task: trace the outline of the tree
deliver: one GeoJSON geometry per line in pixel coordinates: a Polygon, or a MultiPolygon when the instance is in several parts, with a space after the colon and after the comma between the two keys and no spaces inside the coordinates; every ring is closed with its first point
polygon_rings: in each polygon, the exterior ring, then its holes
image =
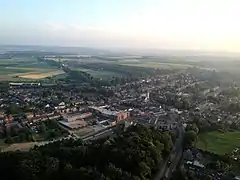
{"type": "Polygon", "coordinates": [[[143,162],[140,162],[139,165],[139,171],[142,177],[150,176],[151,174],[151,170],[147,164],[143,162]]]}
{"type": "MultiPolygon", "coordinates": [[[[17,177],[27,180],[33,179],[42,180],[59,179],[61,180],[66,179],[70,180],[77,179],[92,180],[96,179],[101,180],[111,179],[118,180],[140,180],[149,179],[155,169],[162,159],[162,153],[167,146],[165,146],[167,140],[172,141],[168,134],[157,131],[155,129],[140,125],[130,127],[120,135],[109,138],[99,139],[94,141],[84,142],[80,140],[68,139],[47,144],[47,145],[35,148],[27,152],[16,152],[0,153],[0,164],[4,164],[6,166],[0,166],[0,174],[7,179],[17,179],[17,177]]],[[[54,134],[55,130],[48,131],[54,134]]]]}
{"type": "Polygon", "coordinates": [[[11,104],[7,107],[6,112],[6,114],[21,114],[23,112],[20,106],[15,104],[11,104]]]}
{"type": "Polygon", "coordinates": [[[110,163],[107,168],[106,172],[106,176],[110,178],[111,179],[116,179],[117,177],[121,177],[122,175],[122,170],[120,168],[116,168],[114,164],[110,163]]]}
{"type": "Polygon", "coordinates": [[[186,128],[186,131],[193,131],[197,133],[198,134],[199,133],[199,129],[196,123],[191,123],[193,124],[188,124],[186,128]]]}
{"type": "Polygon", "coordinates": [[[14,141],[12,137],[11,136],[7,136],[6,141],[5,139],[5,143],[10,144],[12,144],[14,141]]]}
{"type": "Polygon", "coordinates": [[[11,127],[11,128],[10,132],[11,136],[17,136],[19,131],[17,127],[15,126],[11,127]]]}
{"type": "Polygon", "coordinates": [[[189,131],[185,132],[184,137],[184,145],[185,147],[189,146],[193,146],[197,139],[197,135],[196,132],[195,132],[191,130],[192,131],[189,131]]]}
{"type": "Polygon", "coordinates": [[[172,180],[186,180],[187,178],[186,174],[182,169],[178,168],[179,169],[175,169],[177,170],[173,173],[172,180]]]}
{"type": "Polygon", "coordinates": [[[40,133],[45,134],[47,130],[46,131],[46,126],[43,122],[39,127],[39,129],[40,133]]]}

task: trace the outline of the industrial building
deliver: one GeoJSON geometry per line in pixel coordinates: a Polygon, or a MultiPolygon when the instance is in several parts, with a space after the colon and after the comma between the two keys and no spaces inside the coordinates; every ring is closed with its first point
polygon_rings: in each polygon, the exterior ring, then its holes
{"type": "Polygon", "coordinates": [[[37,87],[41,86],[41,83],[27,83],[15,82],[11,82],[13,83],[9,83],[9,87],[12,88],[30,88],[37,87]]]}
{"type": "Polygon", "coordinates": [[[59,123],[65,127],[70,129],[72,130],[82,128],[87,126],[89,124],[83,120],[86,118],[88,118],[92,116],[92,113],[72,113],[74,114],[70,114],[63,116],[64,120],[63,121],[59,121],[59,123]]]}
{"type": "Polygon", "coordinates": [[[68,114],[62,117],[64,118],[66,122],[72,122],[78,120],[80,120],[91,117],[92,115],[93,114],[89,112],[87,113],[76,113],[68,114]]]}
{"type": "Polygon", "coordinates": [[[87,126],[89,124],[83,120],[77,120],[75,121],[70,122],[64,121],[59,121],[60,124],[67,128],[71,130],[82,128],[87,126]]]}
{"type": "Polygon", "coordinates": [[[94,106],[90,107],[91,110],[99,115],[101,115],[117,122],[121,121],[122,120],[126,119],[130,117],[130,112],[126,111],[113,111],[108,109],[107,110],[105,106],[101,107],[97,107],[94,106]]]}

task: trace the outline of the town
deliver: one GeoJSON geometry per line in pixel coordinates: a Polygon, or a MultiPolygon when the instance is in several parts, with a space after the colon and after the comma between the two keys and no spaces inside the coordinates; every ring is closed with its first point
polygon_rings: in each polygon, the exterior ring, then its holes
{"type": "Polygon", "coordinates": [[[175,134],[176,140],[167,162],[162,171],[157,173],[156,179],[167,178],[171,178],[173,172],[180,166],[188,171],[195,171],[200,179],[202,174],[206,174],[216,180],[224,174],[217,171],[213,173],[199,162],[202,156],[200,152],[195,150],[194,148],[183,150],[184,132],[190,126],[192,122],[197,122],[204,125],[204,127],[213,128],[213,126],[224,127],[238,126],[240,122],[239,105],[240,98],[238,94],[240,90],[237,85],[237,82],[223,83],[216,76],[220,73],[213,70],[209,70],[194,68],[190,68],[166,74],[157,74],[134,81],[112,86],[102,86],[101,91],[88,89],[90,87],[83,89],[73,85],[47,84],[24,82],[10,82],[6,87],[1,89],[0,98],[0,110],[1,114],[0,125],[1,140],[6,146],[2,146],[2,151],[11,151],[18,150],[25,151],[36,146],[40,146],[65,139],[76,138],[74,139],[92,140],[104,137],[110,137],[114,135],[119,128],[132,126],[138,124],[155,128],[160,131],[166,131],[175,134]],[[197,154],[195,159],[193,153],[197,154]]]}

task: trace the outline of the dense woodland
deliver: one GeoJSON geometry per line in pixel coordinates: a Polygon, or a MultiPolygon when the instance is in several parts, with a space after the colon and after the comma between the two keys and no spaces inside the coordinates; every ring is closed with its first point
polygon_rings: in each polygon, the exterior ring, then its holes
{"type": "Polygon", "coordinates": [[[83,142],[80,140],[66,140],[47,145],[43,147],[37,147],[28,152],[16,152],[0,153],[0,169],[1,179],[22,179],[26,180],[39,179],[60,179],[103,180],[139,180],[150,179],[163,159],[170,151],[172,147],[172,143],[171,136],[166,132],[160,132],[148,127],[140,125],[129,127],[127,131],[113,137],[90,142],[83,142]]]}

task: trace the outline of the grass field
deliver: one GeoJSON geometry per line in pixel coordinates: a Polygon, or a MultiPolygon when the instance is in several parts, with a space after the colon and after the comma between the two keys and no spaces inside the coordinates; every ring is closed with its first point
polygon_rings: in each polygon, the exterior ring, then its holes
{"type": "Polygon", "coordinates": [[[223,133],[215,131],[214,132],[210,132],[202,134],[199,135],[199,139],[197,143],[197,148],[201,149],[218,154],[223,155],[223,154],[231,152],[234,148],[239,147],[240,147],[240,131],[230,132],[223,133]]]}

